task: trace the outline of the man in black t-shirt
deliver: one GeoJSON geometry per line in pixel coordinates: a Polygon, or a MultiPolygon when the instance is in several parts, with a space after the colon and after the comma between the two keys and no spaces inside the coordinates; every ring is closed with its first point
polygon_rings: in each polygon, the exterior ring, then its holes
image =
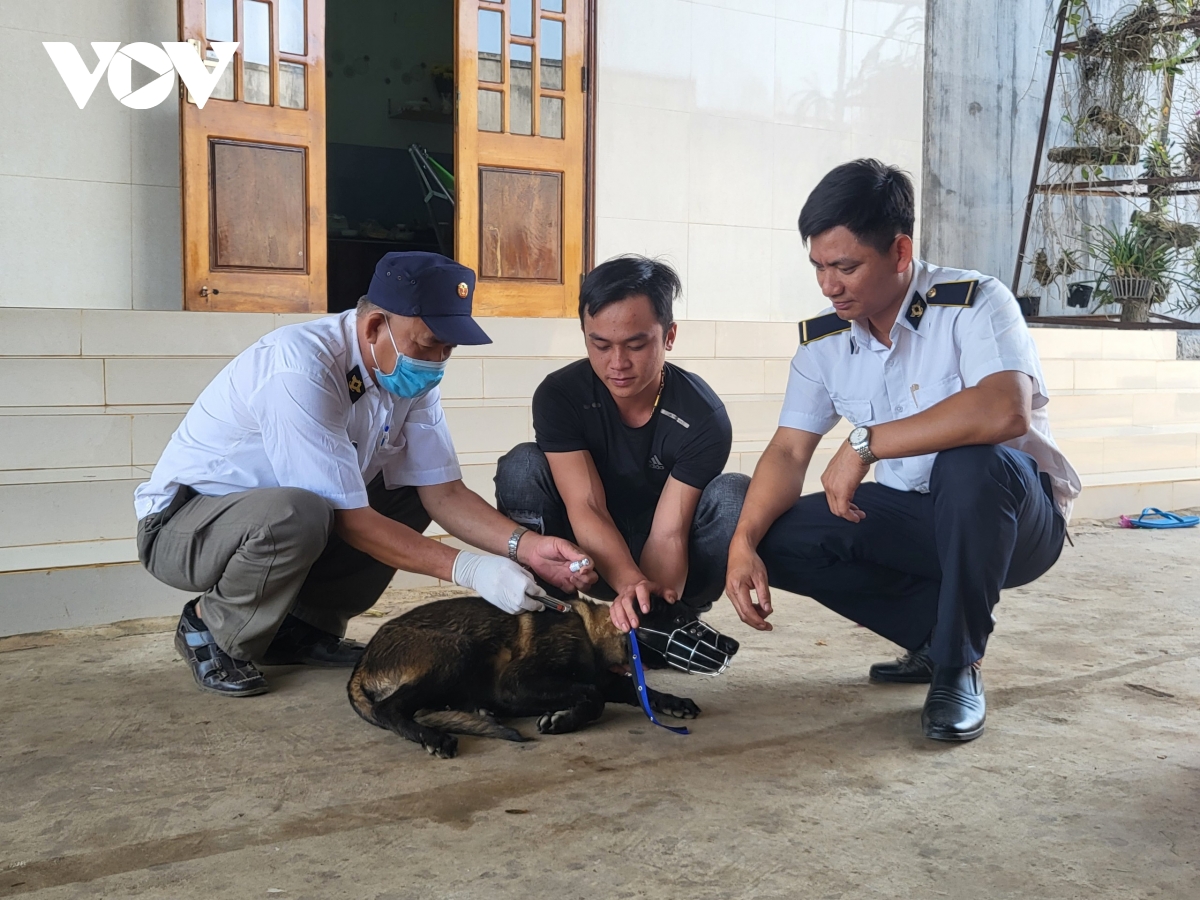
{"type": "Polygon", "coordinates": [[[750,479],[738,473],[722,474],[732,444],[731,426],[723,403],[701,378],[664,361],[677,335],[671,306],[681,290],[679,278],[668,265],[636,255],[612,259],[592,271],[582,284],[579,309],[588,357],[548,375],[533,396],[535,443],[520,444],[499,461],[495,478],[498,508],[518,523],[543,533],[574,540],[592,559],[601,580],[589,593],[613,602],[612,621],[625,632],[638,625],[637,611],[648,612],[651,593],[705,611],[722,593],[728,547],[750,479]]]}

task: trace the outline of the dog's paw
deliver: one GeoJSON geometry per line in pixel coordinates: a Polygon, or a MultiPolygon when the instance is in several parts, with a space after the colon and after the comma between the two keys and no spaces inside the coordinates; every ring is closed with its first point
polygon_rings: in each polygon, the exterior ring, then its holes
{"type": "Polygon", "coordinates": [[[576,729],[576,718],[574,710],[569,709],[543,714],[537,721],[537,730],[542,734],[558,734],[570,732],[576,729]]]}
{"type": "Polygon", "coordinates": [[[668,694],[659,693],[652,698],[651,707],[655,712],[665,714],[675,718],[692,719],[697,718],[701,711],[694,701],[689,698],[683,698],[668,694]]]}
{"type": "Polygon", "coordinates": [[[451,734],[440,734],[440,735],[422,740],[422,745],[430,755],[444,759],[452,759],[457,755],[458,743],[457,737],[451,734]]]}

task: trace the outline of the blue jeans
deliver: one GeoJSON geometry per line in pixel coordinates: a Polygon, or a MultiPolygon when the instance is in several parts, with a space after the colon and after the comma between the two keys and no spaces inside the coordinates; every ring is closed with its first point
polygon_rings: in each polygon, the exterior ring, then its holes
{"type": "MultiPolygon", "coordinates": [[[[688,578],[680,601],[699,611],[706,611],[723,592],[729,546],[750,479],[741,473],[726,473],[716,477],[705,487],[694,514],[689,536],[688,578]]],[[[518,445],[498,461],[495,477],[497,508],[509,518],[540,533],[576,541],[565,506],[556,486],[544,453],[533,442],[518,445]]],[[[647,534],[621,532],[635,562],[640,561],[647,534]]],[[[602,579],[587,592],[592,596],[608,600],[615,599],[616,592],[602,579]]],[[[542,585],[553,593],[559,593],[550,586],[542,585]]]]}
{"type": "Polygon", "coordinates": [[[857,489],[853,501],[867,516],[855,525],[830,513],[824,493],[804,496],[775,522],[758,547],[772,586],[811,597],[836,612],[912,651],[929,639],[931,659],[938,665],[965,666],[983,657],[994,622],[992,613],[1001,589],[1023,585],[1040,577],[1059,559],[1066,526],[1052,499],[1048,476],[1039,473],[1032,457],[1005,446],[967,446],[938,453],[933,467],[929,494],[903,491],[868,482],[857,489]]]}

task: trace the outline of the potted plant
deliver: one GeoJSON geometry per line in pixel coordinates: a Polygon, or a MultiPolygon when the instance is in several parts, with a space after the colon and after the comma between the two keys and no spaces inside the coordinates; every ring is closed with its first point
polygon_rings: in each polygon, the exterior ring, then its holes
{"type": "Polygon", "coordinates": [[[1120,231],[1103,226],[1094,227],[1095,237],[1089,242],[1088,251],[1099,264],[1097,292],[1121,306],[1121,322],[1147,322],[1151,304],[1165,298],[1170,284],[1175,280],[1172,272],[1178,250],[1135,224],[1120,231]]]}

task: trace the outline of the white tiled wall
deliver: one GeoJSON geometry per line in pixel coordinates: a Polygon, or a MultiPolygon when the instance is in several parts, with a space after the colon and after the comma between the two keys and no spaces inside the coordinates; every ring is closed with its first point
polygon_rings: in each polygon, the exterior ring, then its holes
{"type": "Polygon", "coordinates": [[[178,105],[170,99],[154,109],[133,111],[116,102],[103,78],[83,111],[76,106],[43,47],[42,41],[72,41],[90,68],[95,62],[90,40],[159,41],[176,39],[176,4],[170,0],[9,0],[0,7],[0,307],[143,309],[179,309],[182,295],[178,105]]]}
{"type": "Polygon", "coordinates": [[[872,155],[907,169],[920,187],[923,118],[924,1],[914,0],[600,0],[598,31],[597,259],[633,251],[663,257],[676,266],[684,280],[685,297],[678,314],[690,319],[794,322],[824,307],[796,228],[799,211],[810,190],[831,167],[853,158],[872,155]]]}
{"type": "MultiPolygon", "coordinates": [[[[0,363],[0,572],[125,562],[134,559],[132,491],[147,476],[190,404],[228,360],[269,330],[305,317],[264,314],[156,312],[105,310],[39,311],[1,308],[0,363]]],[[[495,460],[515,444],[533,439],[530,399],[544,376],[584,353],[578,322],[571,319],[492,319],[487,323],[494,344],[458,349],[443,384],[443,402],[469,487],[491,498],[495,460]]],[[[738,439],[729,466],[735,470],[750,467],[772,429],[797,335],[794,324],[683,321],[672,358],[701,373],[728,400],[738,439]]]]}
{"type": "MultiPolygon", "coordinates": [[[[178,609],[179,596],[128,563],[136,559],[132,491],[147,476],[189,405],[216,371],[260,335],[301,316],[200,313],[160,314],[97,310],[0,310],[0,468],[0,632],[78,625],[178,609]],[[95,596],[71,593],[81,571],[98,567],[109,575],[88,583],[95,596]],[[35,580],[34,570],[59,573],[35,580]]],[[[1035,333],[1051,394],[1051,419],[1062,447],[1082,474],[1086,488],[1076,514],[1109,516],[1150,505],[1192,505],[1200,490],[1200,362],[1176,360],[1174,335],[1039,329],[1035,333]]],[[[496,459],[518,442],[532,440],[530,396],[546,373],[583,354],[578,322],[566,319],[493,319],[487,323],[495,344],[458,350],[447,372],[443,402],[469,487],[490,498],[496,459]]],[[[751,473],[775,427],[797,334],[793,323],[689,320],[682,322],[671,360],[703,376],[726,402],[735,432],[728,469],[751,473]]],[[[810,468],[808,490],[816,490],[821,470],[848,427],[842,424],[823,441],[810,468]]]]}

